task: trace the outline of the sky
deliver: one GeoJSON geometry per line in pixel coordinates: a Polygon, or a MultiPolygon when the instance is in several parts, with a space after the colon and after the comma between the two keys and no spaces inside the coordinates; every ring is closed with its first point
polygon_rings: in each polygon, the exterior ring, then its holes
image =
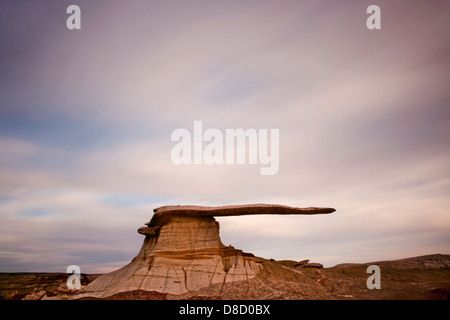
{"type": "Polygon", "coordinates": [[[450,254],[450,0],[351,1],[198,0],[130,1],[103,0],[91,1],[0,1],[0,272],[65,272],[68,265],[79,265],[83,273],[109,272],[125,265],[137,254],[144,238],[135,231],[151,218],[154,207],[183,204],[208,205],[274,203],[300,207],[334,207],[336,213],[315,216],[251,216],[218,218],[223,243],[266,258],[300,260],[307,259],[330,266],[346,262],[370,262],[438,253],[450,254]],[[279,129],[279,172],[274,175],[260,175],[260,165],[175,165],[171,159],[171,133],[180,127],[192,131],[194,121],[202,121],[204,129],[279,129]],[[67,7],[73,3],[81,8],[81,30],[66,29],[67,7]],[[381,30],[368,30],[366,7],[374,4],[381,8],[381,30]]]}

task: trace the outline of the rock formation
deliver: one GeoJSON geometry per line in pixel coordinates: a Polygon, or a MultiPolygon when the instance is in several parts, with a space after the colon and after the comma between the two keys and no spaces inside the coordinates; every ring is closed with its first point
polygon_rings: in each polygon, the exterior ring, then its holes
{"type": "Polygon", "coordinates": [[[302,266],[308,263],[309,263],[310,260],[308,259],[304,260],[302,260],[294,264],[294,267],[302,266]]]}
{"type": "Polygon", "coordinates": [[[213,285],[246,280],[253,278],[259,271],[262,266],[256,262],[253,254],[245,253],[231,246],[223,246],[219,236],[219,224],[213,217],[218,216],[231,216],[265,214],[325,214],[335,212],[333,208],[298,208],[279,205],[256,204],[250,205],[212,207],[190,206],[167,206],[155,209],[152,219],[145,226],[138,229],[138,233],[145,235],[144,243],[139,253],[129,264],[118,270],[101,276],[89,284],[83,296],[100,297],[107,297],[122,292],[141,290],[179,295],[213,285]]]}
{"type": "Polygon", "coordinates": [[[302,267],[317,268],[323,268],[323,265],[319,263],[307,263],[303,265],[302,266],[302,267]]]}

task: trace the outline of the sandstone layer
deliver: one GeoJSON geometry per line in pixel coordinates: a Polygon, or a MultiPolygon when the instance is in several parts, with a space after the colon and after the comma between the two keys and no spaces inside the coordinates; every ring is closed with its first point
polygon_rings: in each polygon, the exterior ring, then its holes
{"type": "Polygon", "coordinates": [[[139,254],[126,266],[116,271],[101,276],[88,285],[86,292],[80,296],[107,297],[118,293],[138,290],[151,291],[176,295],[181,295],[211,286],[222,287],[227,283],[250,280],[256,276],[262,267],[255,259],[253,255],[222,244],[219,234],[219,224],[213,216],[231,216],[265,214],[324,214],[334,212],[333,208],[298,208],[279,205],[256,204],[252,205],[212,207],[188,206],[168,206],[155,209],[152,219],[145,226],[138,229],[138,233],[146,236],[139,254]]]}

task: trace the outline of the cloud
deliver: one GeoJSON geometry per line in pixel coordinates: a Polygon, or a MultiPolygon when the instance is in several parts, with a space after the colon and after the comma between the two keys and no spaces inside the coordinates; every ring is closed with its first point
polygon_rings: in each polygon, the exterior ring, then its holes
{"type": "Polygon", "coordinates": [[[450,116],[448,107],[449,52],[447,7],[445,1],[382,1],[382,29],[371,32],[365,26],[366,4],[357,1],[338,5],[333,1],[282,1],[241,1],[222,3],[207,1],[157,3],[139,0],[125,7],[120,1],[80,2],[83,19],[80,33],[65,30],[65,4],[47,2],[43,5],[8,2],[0,20],[1,41],[0,110],[0,271],[57,271],[77,261],[91,272],[103,272],[130,260],[137,252],[143,238],[134,231],[151,217],[153,207],[170,204],[193,204],[214,205],[265,202],[301,206],[330,206],[338,210],[326,216],[220,218],[221,234],[225,243],[265,257],[300,259],[313,258],[328,265],[344,262],[367,261],[447,251],[450,222],[448,217],[450,116]],[[182,127],[192,131],[194,119],[203,121],[204,128],[280,129],[280,170],[276,176],[259,176],[259,165],[175,166],[170,159],[172,131],[182,127]]]}

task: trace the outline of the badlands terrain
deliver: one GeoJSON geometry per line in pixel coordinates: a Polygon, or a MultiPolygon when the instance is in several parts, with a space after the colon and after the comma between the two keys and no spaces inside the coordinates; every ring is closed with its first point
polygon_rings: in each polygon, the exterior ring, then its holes
{"type": "Polygon", "coordinates": [[[81,290],[69,290],[66,285],[68,274],[43,273],[0,273],[0,298],[6,300],[44,300],[89,299],[123,300],[162,299],[262,299],[266,300],[333,299],[448,299],[450,291],[450,255],[437,254],[391,261],[380,261],[361,264],[346,263],[325,269],[319,261],[310,261],[306,258],[300,261],[265,259],[221,243],[219,232],[219,224],[213,217],[269,214],[284,215],[298,214],[303,215],[328,214],[335,212],[334,208],[298,208],[279,205],[254,204],[250,205],[211,207],[187,206],[168,206],[155,209],[151,220],[137,231],[145,237],[139,253],[129,264],[113,272],[101,275],[81,275],[81,290]],[[379,265],[381,273],[381,288],[369,290],[366,283],[368,276],[367,269],[369,265],[379,265]]]}
{"type": "MultiPolygon", "coordinates": [[[[262,271],[253,279],[240,282],[227,283],[223,286],[216,285],[181,295],[174,295],[153,291],[137,290],[116,294],[103,298],[107,300],[177,299],[290,299],[351,300],[355,299],[374,300],[382,299],[407,300],[448,300],[450,296],[450,255],[437,254],[405,259],[357,264],[346,263],[329,268],[323,268],[296,266],[297,262],[288,260],[282,261],[275,261],[259,258],[254,259],[263,266],[262,271]],[[369,276],[366,272],[368,265],[379,265],[381,270],[381,289],[368,290],[366,286],[366,281],[369,276]]],[[[69,274],[59,273],[0,273],[0,290],[1,298],[14,300],[25,299],[75,299],[78,294],[67,289],[66,282],[69,274]]],[[[82,274],[81,281],[84,287],[100,276],[82,274]]],[[[100,299],[86,297],[84,299],[100,299]]]]}

